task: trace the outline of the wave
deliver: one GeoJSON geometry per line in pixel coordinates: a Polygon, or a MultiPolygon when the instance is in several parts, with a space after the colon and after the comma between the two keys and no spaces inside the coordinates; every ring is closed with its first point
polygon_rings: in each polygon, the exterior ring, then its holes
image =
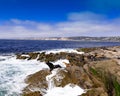
{"type": "MultiPolygon", "coordinates": [[[[37,59],[33,60],[22,60],[16,59],[16,55],[12,55],[14,54],[10,55],[1,55],[0,58],[0,96],[20,96],[20,95],[22,92],[23,88],[24,88],[28,85],[25,82],[26,77],[31,74],[33,74],[43,69],[48,68],[50,68],[44,63],[46,62],[42,62],[35,60],[37,59]]],[[[60,92],[65,94],[65,96],[70,96],[68,95],[70,89],[72,93],[77,93],[75,92],[79,89],[83,90],[81,88],[76,85],[77,86],[71,87],[70,85],[66,85],[64,88],[60,87],[53,87],[51,91],[49,89],[48,92],[45,96],[54,96],[54,94],[60,94],[60,92]],[[51,95],[53,92],[53,91],[57,92],[55,93],[52,95],[51,95]],[[66,92],[64,91],[65,89],[66,91],[66,92]],[[55,91],[56,90],[58,91],[55,91]]],[[[65,52],[72,53],[83,54],[83,52],[77,52],[76,50],[72,49],[62,49],[58,50],[59,49],[55,50],[52,50],[46,51],[46,54],[53,53],[65,52]]],[[[55,62],[53,62],[55,65],[60,64],[60,66],[65,67],[67,67],[62,63],[65,62],[69,63],[69,61],[65,59],[64,60],[60,59],[62,60],[59,60],[55,62]]],[[[70,95],[73,96],[77,96],[75,95],[70,95]]],[[[44,51],[39,51],[42,52],[44,51]]],[[[56,95],[59,96],[61,95],[56,95]]],[[[63,94],[62,96],[64,96],[63,94]]]]}
{"type": "Polygon", "coordinates": [[[10,57],[6,56],[0,56],[0,59],[3,59],[4,57],[5,60],[0,61],[0,96],[15,96],[20,94],[21,92],[22,94],[22,90],[26,85],[24,81],[27,76],[36,72],[43,69],[44,68],[48,68],[48,66],[42,62],[40,62],[36,60],[20,60],[16,59],[16,56],[10,56],[12,57],[8,56],[10,57]]]}
{"type": "Polygon", "coordinates": [[[62,52],[70,53],[83,54],[85,53],[83,52],[79,52],[75,49],[71,49],[67,48],[69,49],[55,49],[49,50],[37,51],[35,52],[45,52],[47,54],[54,53],[54,54],[62,52]]]}

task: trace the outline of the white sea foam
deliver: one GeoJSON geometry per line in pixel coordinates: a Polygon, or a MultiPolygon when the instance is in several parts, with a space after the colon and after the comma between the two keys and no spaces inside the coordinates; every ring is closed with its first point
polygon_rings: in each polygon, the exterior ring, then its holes
{"type": "Polygon", "coordinates": [[[62,67],[63,67],[63,68],[67,66],[63,63],[66,62],[64,63],[69,63],[69,60],[65,59],[62,59],[58,60],[52,63],[55,65],[59,65],[58,64],[62,67]]]}
{"type": "Polygon", "coordinates": [[[22,90],[26,85],[24,81],[24,80],[27,76],[36,72],[44,68],[48,68],[48,66],[44,63],[42,63],[36,60],[28,60],[30,61],[24,60],[17,60],[15,56],[12,56],[8,58],[8,56],[7,58],[6,56],[4,61],[0,61],[0,96],[18,96],[20,94],[22,90]]]}
{"type": "Polygon", "coordinates": [[[60,76],[60,74],[58,77],[58,72],[61,70],[57,69],[54,69],[50,75],[46,76],[46,79],[48,83],[48,87],[47,94],[43,95],[46,96],[57,96],[55,95],[60,96],[77,96],[82,94],[85,93],[84,89],[83,89],[78,86],[73,84],[69,84],[64,87],[56,87],[54,83],[54,79],[60,79],[58,80],[65,78],[60,76]]]}
{"type": "Polygon", "coordinates": [[[50,75],[46,76],[46,79],[48,83],[48,90],[51,90],[55,87],[53,79],[54,79],[54,77],[57,73],[57,69],[54,69],[50,75]]]}
{"type": "Polygon", "coordinates": [[[55,87],[51,90],[48,90],[48,93],[43,96],[77,96],[82,94],[86,92],[81,88],[79,86],[75,85],[67,84],[69,85],[67,85],[64,87],[55,87]]]}
{"type": "Polygon", "coordinates": [[[23,54],[20,56],[31,57],[29,55],[23,54]]]}
{"type": "Polygon", "coordinates": [[[39,51],[40,52],[46,52],[46,54],[54,53],[54,54],[62,52],[70,53],[83,54],[85,53],[83,52],[79,52],[75,49],[53,49],[55,50],[51,50],[39,51]]]}
{"type": "Polygon", "coordinates": [[[4,55],[6,56],[2,55],[0,57],[0,61],[3,61],[7,59],[11,58],[11,55],[4,55]]]}

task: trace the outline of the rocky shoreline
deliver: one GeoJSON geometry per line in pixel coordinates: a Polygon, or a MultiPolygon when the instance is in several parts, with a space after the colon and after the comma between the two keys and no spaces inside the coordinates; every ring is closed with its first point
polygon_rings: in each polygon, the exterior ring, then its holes
{"type": "MultiPolygon", "coordinates": [[[[53,81],[56,87],[63,87],[67,85],[68,84],[72,84],[80,86],[82,88],[87,90],[86,93],[85,93],[80,96],[120,96],[120,48],[119,46],[116,46],[112,47],[84,48],[75,49],[79,52],[83,52],[80,54],[74,52],[72,53],[62,52],[56,53],[52,53],[46,54],[46,52],[37,52],[25,53],[17,54],[17,59],[35,60],[33,59],[35,59],[41,62],[48,62],[46,61],[54,62],[61,59],[65,59],[69,61],[69,63],[66,63],[64,68],[58,68],[57,74],[53,77],[53,81]],[[61,78],[58,77],[63,77],[61,78]]],[[[28,76],[25,81],[28,85],[24,88],[23,92],[23,96],[42,96],[45,94],[48,87],[48,85],[46,79],[46,75],[47,77],[51,73],[49,69],[43,69],[36,73],[28,76]],[[35,90],[40,89],[37,91],[35,90]]]]}

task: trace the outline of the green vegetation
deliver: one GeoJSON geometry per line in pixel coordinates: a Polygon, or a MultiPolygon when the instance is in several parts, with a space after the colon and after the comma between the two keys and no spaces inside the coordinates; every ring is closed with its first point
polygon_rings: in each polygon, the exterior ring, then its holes
{"type": "Polygon", "coordinates": [[[100,78],[104,84],[108,94],[108,96],[113,96],[113,94],[115,94],[115,96],[120,96],[120,85],[117,80],[115,76],[112,74],[108,72],[102,71],[98,71],[100,70],[96,71],[96,69],[90,68],[90,69],[92,73],[100,78]],[[114,93],[114,92],[115,92],[116,93],[114,93]]]}
{"type": "Polygon", "coordinates": [[[118,80],[114,80],[113,83],[115,91],[115,93],[116,95],[114,96],[120,96],[120,84],[116,81],[118,80]]]}
{"type": "Polygon", "coordinates": [[[94,75],[98,75],[98,71],[91,67],[90,70],[94,75]]]}

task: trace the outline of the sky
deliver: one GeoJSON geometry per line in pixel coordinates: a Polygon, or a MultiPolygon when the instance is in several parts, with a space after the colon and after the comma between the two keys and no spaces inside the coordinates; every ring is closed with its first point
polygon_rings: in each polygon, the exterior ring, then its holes
{"type": "Polygon", "coordinates": [[[0,39],[19,38],[43,37],[62,37],[83,36],[89,36],[93,37],[98,36],[96,37],[107,36],[120,36],[120,0],[0,0],[0,39]]]}

